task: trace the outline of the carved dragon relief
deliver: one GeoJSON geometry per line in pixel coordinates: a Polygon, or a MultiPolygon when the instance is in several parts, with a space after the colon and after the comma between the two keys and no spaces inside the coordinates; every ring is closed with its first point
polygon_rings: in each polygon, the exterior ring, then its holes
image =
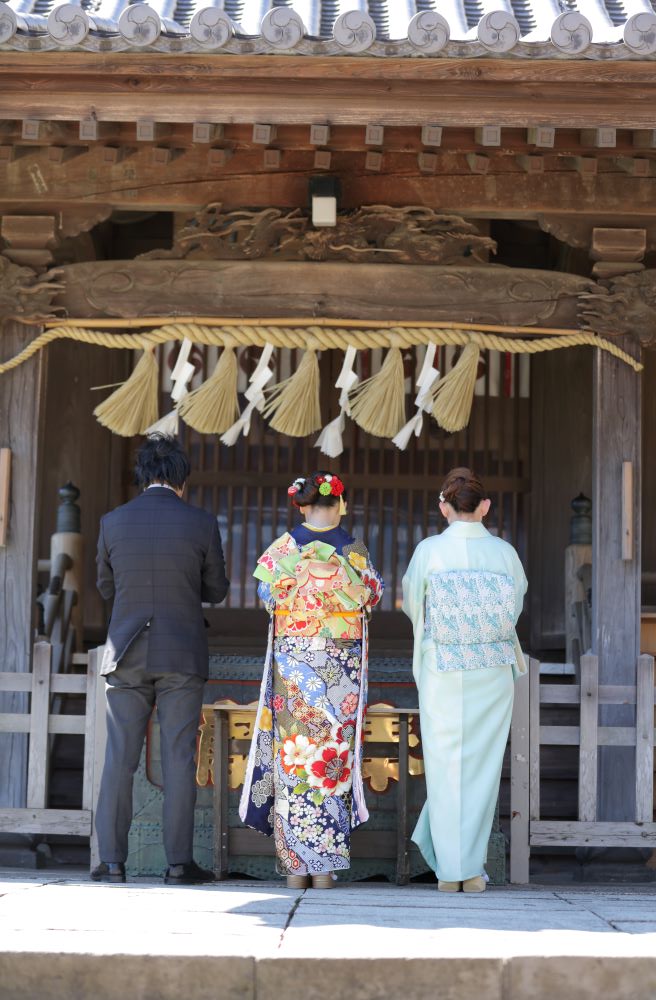
{"type": "Polygon", "coordinates": [[[303,260],[345,260],[364,263],[440,264],[485,262],[490,254],[496,252],[496,241],[479,234],[475,226],[458,216],[441,214],[424,207],[395,208],[382,205],[366,206],[338,217],[336,226],[313,230],[308,216],[298,209],[287,212],[273,208],[256,211],[240,210],[222,214],[220,203],[212,203],[191,217],[177,233],[171,250],[157,250],[141,255],[142,259],[230,260],[268,258],[303,260]]]}
{"type": "Polygon", "coordinates": [[[593,330],[603,336],[611,337],[628,334],[636,336],[644,347],[656,345],[656,270],[652,269],[619,276],[597,284],[595,288],[580,295],[579,303],[579,320],[583,328],[593,330]]]}
{"type": "Polygon", "coordinates": [[[65,286],[57,280],[61,275],[61,269],[54,269],[42,275],[37,275],[31,268],[18,265],[10,261],[0,253],[0,329],[5,322],[13,320],[25,323],[38,323],[54,318],[63,311],[62,307],[53,305],[53,300],[57,294],[63,291],[65,286]]]}
{"type": "Polygon", "coordinates": [[[305,233],[304,255],[311,260],[332,260],[345,259],[350,261],[416,264],[464,264],[467,260],[484,262],[490,253],[496,253],[496,241],[479,234],[475,226],[458,216],[440,214],[429,208],[421,207],[394,208],[382,205],[364,206],[350,214],[338,217],[336,227],[312,230],[305,233]]]}

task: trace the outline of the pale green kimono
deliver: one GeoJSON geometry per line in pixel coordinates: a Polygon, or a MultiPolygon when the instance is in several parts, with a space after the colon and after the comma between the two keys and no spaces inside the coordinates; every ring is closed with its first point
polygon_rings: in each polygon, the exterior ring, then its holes
{"type": "Polygon", "coordinates": [[[414,635],[413,671],[418,690],[427,792],[427,800],[412,838],[441,881],[461,881],[482,874],[497,796],[512,711],[514,679],[527,671],[516,633],[514,639],[515,661],[503,666],[483,666],[479,670],[463,663],[463,669],[439,670],[435,640],[425,631],[425,599],[431,575],[461,570],[501,574],[514,582],[515,622],[521,612],[527,581],[519,558],[512,545],[494,536],[479,522],[456,521],[441,534],[424,540],[417,547],[403,581],[404,610],[413,623],[414,635]]]}

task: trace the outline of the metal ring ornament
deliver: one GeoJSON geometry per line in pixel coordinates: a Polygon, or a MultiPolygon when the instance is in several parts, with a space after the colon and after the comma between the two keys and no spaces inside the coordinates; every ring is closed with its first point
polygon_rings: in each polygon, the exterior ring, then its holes
{"type": "Polygon", "coordinates": [[[81,7],[69,3],[65,3],[53,8],[47,19],[47,32],[59,45],[68,46],[73,46],[83,41],[88,34],[91,27],[89,17],[81,7]]]}
{"type": "Polygon", "coordinates": [[[368,50],[376,39],[376,25],[372,18],[361,10],[346,11],[336,19],[333,28],[333,36],[338,45],[350,52],[357,53],[368,50]]]}
{"type": "Polygon", "coordinates": [[[477,34],[479,42],[490,51],[502,53],[510,51],[520,39],[521,33],[519,24],[513,15],[504,10],[489,11],[482,17],[477,26],[477,34]]]}
{"type": "Polygon", "coordinates": [[[138,3],[125,8],[122,12],[118,22],[119,33],[132,46],[143,48],[157,40],[162,30],[162,24],[158,13],[146,3],[138,3]]]}
{"type": "Polygon", "coordinates": [[[219,49],[226,45],[231,39],[234,33],[234,25],[230,17],[222,10],[212,7],[206,7],[196,12],[190,23],[189,30],[191,36],[197,44],[208,49],[219,49]]]}
{"type": "Polygon", "coordinates": [[[7,42],[17,33],[18,27],[18,22],[15,12],[5,3],[0,0],[0,44],[7,42]]]}
{"type": "Polygon", "coordinates": [[[623,42],[633,52],[643,56],[650,55],[656,52],[656,13],[644,11],[633,15],[626,21],[623,31],[623,42]]]}
{"type": "Polygon", "coordinates": [[[592,42],[593,29],[589,20],[577,11],[569,11],[559,15],[553,22],[550,35],[552,43],[559,51],[569,54],[579,54],[586,50],[592,42]]]}
{"type": "Polygon", "coordinates": [[[261,23],[261,34],[270,45],[281,50],[291,50],[301,41],[305,34],[305,27],[299,14],[291,8],[285,7],[277,7],[268,11],[261,23]]]}
{"type": "Polygon", "coordinates": [[[414,15],[409,24],[407,30],[408,38],[413,47],[426,54],[431,54],[443,50],[448,43],[450,38],[450,27],[448,21],[440,14],[434,11],[423,11],[414,15]]]}

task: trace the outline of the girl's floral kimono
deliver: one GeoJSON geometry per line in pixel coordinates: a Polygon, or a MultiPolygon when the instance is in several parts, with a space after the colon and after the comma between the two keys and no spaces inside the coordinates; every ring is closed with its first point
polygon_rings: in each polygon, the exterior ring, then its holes
{"type": "Polygon", "coordinates": [[[371,566],[366,549],[359,543],[340,545],[341,539],[353,540],[339,529],[300,545],[290,533],[278,538],[260,558],[254,576],[260,580],[259,592],[271,615],[270,635],[256,723],[240,807],[241,820],[264,834],[273,835],[281,874],[312,875],[350,867],[350,830],[368,818],[361,779],[361,744],[367,680],[367,614],[380,599],[384,584],[371,566]]]}

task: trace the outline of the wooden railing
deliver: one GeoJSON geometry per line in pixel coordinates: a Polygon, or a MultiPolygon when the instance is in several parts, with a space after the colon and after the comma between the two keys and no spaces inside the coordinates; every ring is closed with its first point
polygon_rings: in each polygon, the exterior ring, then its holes
{"type": "Polygon", "coordinates": [[[644,654],[637,659],[637,686],[598,685],[598,661],[596,655],[581,656],[581,683],[576,685],[540,684],[540,663],[535,660],[529,660],[529,684],[521,680],[517,686],[511,731],[511,835],[510,880],[517,883],[528,883],[530,852],[532,846],[656,847],[656,824],[654,820],[654,658],[644,654]],[[540,770],[541,746],[579,746],[578,791],[578,819],[574,821],[543,821],[540,816],[540,770]],[[597,816],[597,767],[599,747],[635,747],[635,818],[633,822],[598,821],[597,816]],[[600,726],[599,705],[636,705],[636,726],[600,726]],[[541,708],[548,705],[580,707],[579,725],[542,725],[541,708]]]}
{"type": "MultiPolygon", "coordinates": [[[[27,794],[25,808],[0,808],[0,832],[27,834],[65,834],[91,837],[94,804],[96,800],[105,740],[104,684],[100,678],[98,657],[102,650],[93,650],[89,653],[86,674],[53,674],[53,644],[40,640],[34,645],[32,673],[0,672],[0,691],[25,693],[30,696],[30,711],[25,713],[0,713],[0,733],[26,733],[29,737],[27,794]],[[82,809],[77,810],[48,809],[49,761],[49,739],[54,734],[78,734],[84,736],[82,809]],[[85,715],[53,713],[52,697],[67,694],[86,695],[85,715]]],[[[76,660],[87,661],[86,655],[76,654],[76,660]]]]}

